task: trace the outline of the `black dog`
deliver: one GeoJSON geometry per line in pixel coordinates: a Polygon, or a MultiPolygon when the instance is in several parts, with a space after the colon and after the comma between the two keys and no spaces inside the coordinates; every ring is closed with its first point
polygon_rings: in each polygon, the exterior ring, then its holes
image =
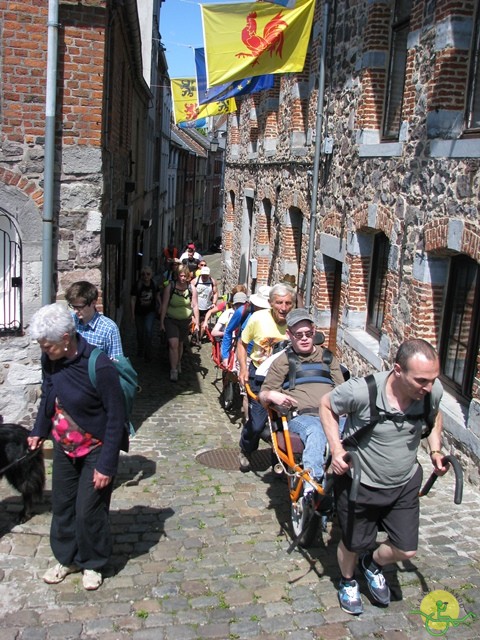
{"type": "Polygon", "coordinates": [[[25,428],[16,424],[0,424],[0,479],[4,476],[12,486],[21,493],[23,500],[23,508],[18,517],[20,523],[25,522],[31,518],[34,500],[42,500],[45,483],[45,471],[43,449],[29,451],[27,439],[30,432],[25,428]]]}

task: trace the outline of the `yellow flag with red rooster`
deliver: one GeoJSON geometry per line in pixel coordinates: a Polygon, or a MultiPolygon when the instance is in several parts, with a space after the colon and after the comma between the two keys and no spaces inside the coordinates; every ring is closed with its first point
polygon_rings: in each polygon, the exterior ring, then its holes
{"type": "Polygon", "coordinates": [[[253,76],[302,71],[310,38],[316,0],[297,0],[294,8],[285,8],[270,2],[259,2],[232,4],[201,5],[207,78],[208,87],[253,76]]]}
{"type": "Polygon", "coordinates": [[[219,101],[200,105],[198,99],[197,80],[194,78],[177,78],[171,80],[172,93],[174,109],[174,116],[176,124],[198,120],[211,116],[227,114],[236,110],[236,103],[234,98],[219,101]]]}

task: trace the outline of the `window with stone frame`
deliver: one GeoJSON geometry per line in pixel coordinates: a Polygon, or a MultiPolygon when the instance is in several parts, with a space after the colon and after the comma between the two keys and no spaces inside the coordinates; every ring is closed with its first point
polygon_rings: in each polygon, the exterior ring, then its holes
{"type": "Polygon", "coordinates": [[[395,4],[390,36],[390,51],[387,77],[382,137],[386,140],[398,139],[402,122],[402,113],[405,85],[408,37],[410,29],[410,20],[412,0],[396,0],[395,4]]]}
{"type": "Polygon", "coordinates": [[[379,337],[381,332],[385,314],[386,302],[388,261],[389,251],[389,242],[386,236],[382,231],[375,235],[373,245],[368,293],[367,314],[366,330],[375,337],[379,337]]]}
{"type": "Polygon", "coordinates": [[[471,55],[467,96],[466,113],[466,128],[468,133],[476,134],[480,134],[480,7],[478,5],[477,10],[472,38],[471,55]]]}
{"type": "Polygon", "coordinates": [[[472,396],[472,389],[476,372],[480,333],[480,268],[477,262],[465,255],[460,255],[451,258],[444,312],[442,332],[439,350],[442,370],[442,379],[451,390],[459,397],[470,400],[472,396]]]}
{"type": "Polygon", "coordinates": [[[302,234],[303,226],[303,213],[298,207],[290,207],[287,214],[287,219],[288,223],[283,230],[283,244],[282,257],[285,262],[285,275],[294,275],[297,280],[301,267],[302,251],[305,247],[304,239],[302,234]]]}
{"type": "Polygon", "coordinates": [[[0,263],[1,267],[0,274],[0,336],[13,335],[22,335],[23,331],[22,312],[22,251],[20,235],[13,218],[0,207],[0,263]]]}

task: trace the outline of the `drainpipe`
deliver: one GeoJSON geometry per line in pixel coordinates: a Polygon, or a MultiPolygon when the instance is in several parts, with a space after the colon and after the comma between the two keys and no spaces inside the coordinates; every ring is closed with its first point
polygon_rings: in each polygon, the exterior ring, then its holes
{"type": "Polygon", "coordinates": [[[318,190],[320,157],[322,144],[323,110],[325,91],[325,62],[327,46],[328,24],[330,7],[330,3],[326,0],[324,4],[322,44],[319,65],[319,83],[317,100],[316,121],[316,135],[314,155],[313,176],[310,217],[309,241],[306,266],[305,307],[310,312],[311,304],[312,283],[313,275],[316,222],[317,200],[318,190]]]}
{"type": "Polygon", "coordinates": [[[43,217],[43,241],[42,264],[42,305],[50,304],[52,300],[53,265],[52,260],[54,188],[55,142],[56,85],[57,81],[58,37],[58,20],[59,0],[49,0],[48,15],[47,62],[46,91],[45,157],[44,162],[44,194],[43,217]]]}

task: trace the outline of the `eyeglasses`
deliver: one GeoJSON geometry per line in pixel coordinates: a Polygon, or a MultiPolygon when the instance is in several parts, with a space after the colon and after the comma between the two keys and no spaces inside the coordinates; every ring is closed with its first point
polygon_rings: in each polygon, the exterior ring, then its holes
{"type": "Polygon", "coordinates": [[[308,338],[312,338],[314,334],[314,331],[310,330],[306,330],[308,331],[299,331],[292,334],[295,338],[299,340],[303,338],[304,337],[308,338]]]}
{"type": "Polygon", "coordinates": [[[80,311],[84,309],[84,308],[89,305],[86,303],[82,305],[75,305],[70,303],[69,302],[68,307],[73,310],[80,311]]]}
{"type": "Polygon", "coordinates": [[[207,263],[205,262],[200,262],[199,265],[199,267],[203,267],[207,266],[207,263]]]}
{"type": "Polygon", "coordinates": [[[152,276],[152,274],[153,273],[149,272],[142,271],[141,274],[143,276],[152,276]]]}

